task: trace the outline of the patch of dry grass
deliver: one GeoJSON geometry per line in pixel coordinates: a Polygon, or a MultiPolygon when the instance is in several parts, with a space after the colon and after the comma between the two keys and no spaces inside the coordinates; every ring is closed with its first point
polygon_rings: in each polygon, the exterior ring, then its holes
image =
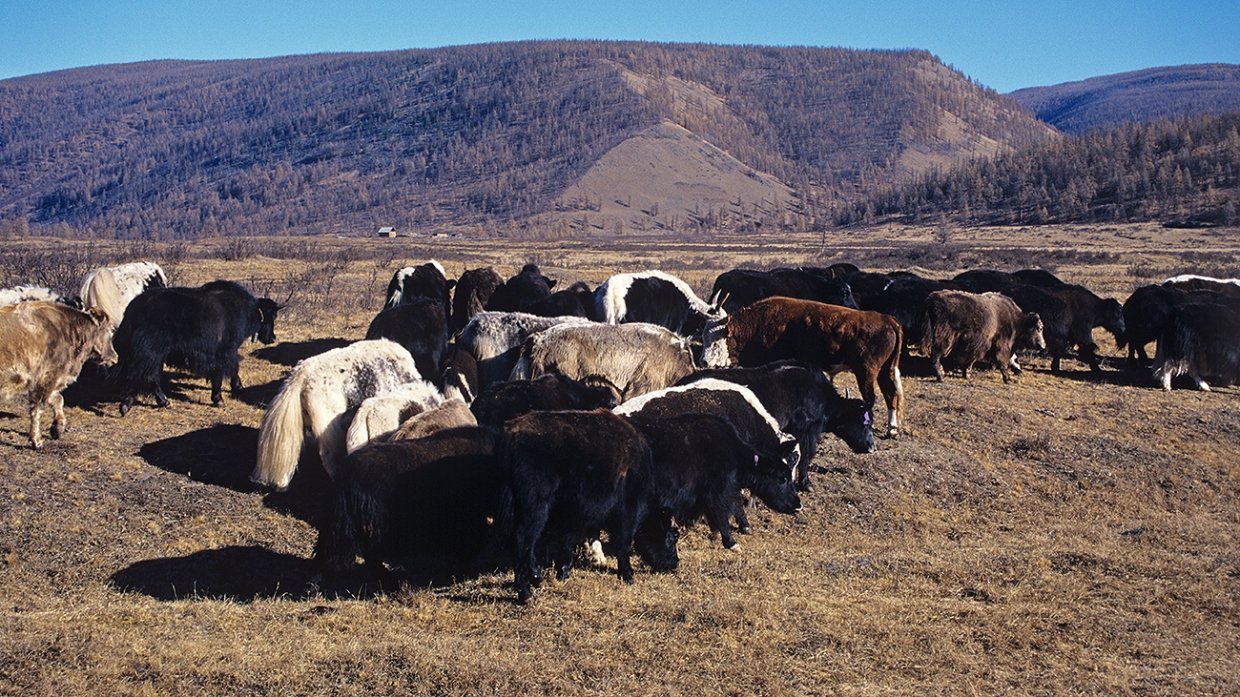
{"type": "MultiPolygon", "coordinates": [[[[853,261],[882,269],[905,265],[902,249],[935,246],[933,229],[886,229],[821,236],[563,244],[526,250],[503,240],[408,245],[407,240],[292,240],[184,248],[172,272],[178,284],[233,277],[296,303],[278,327],[280,346],[247,348],[241,371],[248,390],[212,409],[205,381],[176,376],[169,410],[141,406],[119,419],[114,402],[93,403],[78,391],[67,437],[37,454],[26,448],[24,415],[7,406],[0,420],[0,693],[28,695],[119,694],[370,694],[395,692],[473,694],[940,694],[979,693],[1236,694],[1240,686],[1235,660],[1240,643],[1240,405],[1238,388],[1163,393],[1113,359],[1101,381],[1070,359],[1059,377],[1037,358],[1012,386],[991,370],[937,384],[915,359],[905,365],[908,433],[868,456],[855,456],[834,438],[823,439],[805,511],[791,519],[758,509],[739,553],[726,552],[698,525],[681,540],[682,568],[674,575],[640,574],[629,588],[607,570],[581,569],[566,583],[546,582],[529,608],[514,606],[507,576],[487,575],[450,586],[355,598],[307,594],[305,587],[324,481],[310,462],[286,495],[256,491],[247,483],[262,406],[296,358],[364,333],[392,269],[409,261],[437,257],[452,273],[489,263],[508,274],[532,258],[552,277],[596,283],[615,271],[657,266],[681,275],[702,292],[725,267],[853,261]]],[[[1189,262],[1176,249],[1237,251],[1236,234],[1135,227],[954,231],[956,261],[1059,251],[1055,272],[1116,297],[1189,262]]]]}

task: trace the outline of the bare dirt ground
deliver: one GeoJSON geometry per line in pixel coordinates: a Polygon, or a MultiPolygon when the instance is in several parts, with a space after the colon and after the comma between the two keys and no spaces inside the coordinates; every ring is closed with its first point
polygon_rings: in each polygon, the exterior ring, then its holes
{"type": "MultiPolygon", "coordinates": [[[[19,695],[136,694],[1067,694],[1240,694],[1240,388],[1161,393],[1145,371],[1126,371],[1109,337],[1097,336],[1109,358],[1101,378],[1071,359],[1064,375],[1051,375],[1045,359],[1029,358],[1024,376],[1007,386],[993,370],[936,384],[918,357],[905,362],[908,432],[859,457],[828,436],[815,459],[822,468],[795,519],[756,509],[740,552],[726,552],[701,524],[681,538],[681,570],[666,576],[640,572],[628,588],[608,569],[582,569],[565,583],[546,582],[530,607],[516,606],[505,574],[361,597],[327,597],[304,590],[326,478],[309,454],[288,493],[259,492],[248,483],[262,408],[296,360],[363,336],[391,270],[407,262],[437,257],[452,274],[487,263],[507,274],[532,259],[551,277],[597,283],[614,271],[659,267],[682,276],[703,293],[724,268],[852,261],[876,271],[910,267],[946,277],[968,267],[1041,265],[1120,300],[1137,286],[1187,269],[1238,276],[1240,230],[1168,231],[1152,226],[961,230],[889,228],[743,239],[592,241],[535,246],[509,240],[276,240],[143,247],[143,255],[167,262],[175,284],[190,285],[221,276],[240,280],[282,299],[294,287],[294,305],[277,326],[280,344],[243,350],[244,391],[212,409],[205,381],[174,374],[172,406],[159,411],[146,402],[121,419],[107,391],[85,384],[70,391],[69,433],[40,452],[29,450],[23,408],[0,405],[0,693],[19,695]]],[[[126,247],[56,242],[57,247],[125,257],[126,247]]]]}

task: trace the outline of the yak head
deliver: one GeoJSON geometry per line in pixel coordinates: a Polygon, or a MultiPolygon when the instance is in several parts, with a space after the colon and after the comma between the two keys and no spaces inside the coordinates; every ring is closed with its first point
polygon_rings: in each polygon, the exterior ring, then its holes
{"type": "Polygon", "coordinates": [[[278,304],[268,298],[262,298],[257,301],[256,310],[257,326],[251,338],[267,345],[276,342],[275,325],[278,312],[288,306],[278,304]]]}

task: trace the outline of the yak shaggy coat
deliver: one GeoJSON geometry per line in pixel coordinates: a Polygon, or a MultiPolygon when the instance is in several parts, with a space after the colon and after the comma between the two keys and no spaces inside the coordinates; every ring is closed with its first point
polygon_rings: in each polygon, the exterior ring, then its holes
{"type": "Polygon", "coordinates": [[[38,449],[42,447],[41,420],[44,410],[49,408],[53,411],[52,438],[59,438],[66,427],[61,391],[75,380],[86,360],[95,357],[106,363],[114,363],[116,356],[111,343],[112,325],[102,313],[90,311],[85,312],[59,303],[43,301],[28,301],[0,308],[0,400],[10,401],[24,396],[29,403],[31,420],[29,435],[32,447],[38,449]]]}
{"type": "Polygon", "coordinates": [[[285,490],[296,470],[307,432],[316,440],[324,467],[332,477],[346,453],[346,431],[352,416],[364,400],[382,392],[420,379],[411,356],[404,348],[392,341],[381,339],[361,341],[305,359],[295,367],[265,413],[260,427],[256,467],[251,477],[252,482],[285,490]]]}
{"type": "Polygon", "coordinates": [[[622,400],[670,386],[693,371],[694,363],[688,341],[663,327],[644,323],[630,323],[617,325],[594,324],[584,325],[557,325],[531,337],[522,349],[522,356],[513,373],[514,377],[534,378],[549,372],[557,372],[578,380],[584,380],[593,376],[601,377],[617,387],[622,400]]]}
{"type": "Polygon", "coordinates": [[[961,291],[944,290],[931,293],[926,302],[925,337],[922,348],[930,355],[937,378],[942,381],[944,377],[943,360],[959,368],[966,379],[973,364],[981,360],[987,360],[998,367],[1005,383],[1010,382],[1009,369],[1014,351],[1025,348],[1043,349],[1046,345],[1042,332],[1042,321],[1036,313],[1023,313],[1013,300],[996,292],[977,294],[961,291]]]}

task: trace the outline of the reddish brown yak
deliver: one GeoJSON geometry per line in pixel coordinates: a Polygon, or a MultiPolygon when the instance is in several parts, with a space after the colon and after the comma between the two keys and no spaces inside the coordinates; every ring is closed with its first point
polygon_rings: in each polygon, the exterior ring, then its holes
{"type": "MultiPolygon", "coordinates": [[[[863,401],[872,409],[880,389],[888,408],[888,436],[898,435],[903,399],[899,362],[903,341],[903,331],[895,318],[876,312],[858,310],[811,301],[780,297],[772,297],[750,304],[722,321],[726,330],[726,343],[731,363],[747,367],[757,366],[781,359],[801,359],[832,375],[849,369],[855,375],[863,401]]],[[[713,341],[724,340],[722,332],[707,332],[713,341]]]]}

